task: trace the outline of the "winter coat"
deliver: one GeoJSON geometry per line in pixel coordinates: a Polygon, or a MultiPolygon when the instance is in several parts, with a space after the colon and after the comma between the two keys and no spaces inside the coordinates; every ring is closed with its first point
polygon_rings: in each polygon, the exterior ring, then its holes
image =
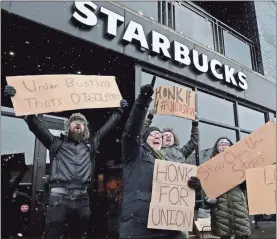
{"type": "MultiPolygon", "coordinates": [[[[227,192],[217,198],[216,204],[212,205],[210,203],[211,213],[211,222],[212,234],[219,237],[244,236],[249,236],[251,233],[249,218],[248,209],[246,198],[243,192],[243,188],[246,184],[244,183],[240,185],[227,192]]],[[[230,140],[225,137],[222,137],[217,140],[213,149],[213,157],[217,155],[217,144],[221,138],[226,138],[232,144],[230,140]]]]}
{"type": "Polygon", "coordinates": [[[133,106],[132,110],[128,119],[123,133],[122,140],[123,173],[123,178],[124,186],[120,230],[120,238],[176,238],[178,237],[183,238],[183,236],[180,232],[156,229],[148,229],[147,226],[149,209],[151,200],[152,188],[152,182],[154,169],[155,157],[153,156],[148,144],[142,141],[142,133],[144,122],[150,102],[152,101],[151,97],[144,95],[139,95],[133,106]]]}
{"type": "Polygon", "coordinates": [[[63,187],[84,189],[89,187],[94,175],[95,165],[95,161],[94,156],[102,138],[111,130],[120,119],[123,113],[121,109],[115,111],[105,124],[95,135],[95,136],[87,141],[79,142],[77,143],[69,140],[69,139],[62,135],[60,137],[54,136],[51,133],[42,123],[38,117],[34,115],[30,115],[24,118],[30,129],[34,134],[49,151],[50,161],[51,164],[50,187],[63,187]]]}
{"type": "Polygon", "coordinates": [[[194,124],[192,124],[191,134],[189,142],[187,144],[180,148],[179,146],[175,144],[171,146],[166,146],[162,147],[162,152],[164,152],[167,159],[168,160],[173,162],[184,163],[189,163],[187,162],[186,162],[186,158],[195,150],[198,144],[199,136],[199,132],[198,125],[194,124]]]}

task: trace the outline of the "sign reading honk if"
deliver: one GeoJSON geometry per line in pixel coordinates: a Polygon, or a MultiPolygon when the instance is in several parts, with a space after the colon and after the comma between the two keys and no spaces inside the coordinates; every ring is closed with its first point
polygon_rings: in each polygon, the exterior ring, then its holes
{"type": "Polygon", "coordinates": [[[53,112],[59,112],[69,110],[93,108],[102,108],[119,107],[122,97],[116,82],[115,77],[111,76],[76,75],[38,75],[34,76],[21,76],[7,77],[7,82],[17,90],[17,94],[12,99],[13,105],[17,116],[33,114],[37,114],[53,112]]]}
{"type": "Polygon", "coordinates": [[[168,115],[172,115],[184,118],[195,120],[195,92],[188,88],[175,86],[161,86],[155,89],[154,112],[155,114],[168,115]]]}

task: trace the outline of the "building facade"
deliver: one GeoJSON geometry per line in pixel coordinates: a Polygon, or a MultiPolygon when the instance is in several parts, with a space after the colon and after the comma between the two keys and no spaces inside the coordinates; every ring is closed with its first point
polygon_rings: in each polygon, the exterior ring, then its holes
{"type": "MultiPolygon", "coordinates": [[[[153,75],[157,76],[156,85],[180,85],[193,89],[197,96],[197,110],[200,116],[200,138],[198,150],[189,157],[190,162],[199,165],[210,158],[210,150],[218,137],[227,136],[235,143],[276,116],[276,3],[272,1],[262,2],[236,2],[236,6],[230,2],[174,2],[160,1],[142,2],[130,1],[44,2],[18,2],[7,1],[1,2],[2,24],[2,91],[6,83],[6,77],[18,75],[59,74],[114,75],[123,97],[132,104],[138,94],[140,86],[151,82],[153,75]]],[[[47,201],[47,184],[46,179],[50,169],[47,149],[30,133],[23,119],[15,117],[11,102],[4,98],[2,93],[1,102],[1,156],[24,153],[28,169],[19,187],[31,196],[30,218],[39,220],[31,220],[32,228],[29,235],[39,235],[44,229],[44,206],[47,201]]],[[[103,142],[97,157],[97,167],[95,189],[90,193],[93,199],[91,235],[96,238],[115,237],[117,233],[121,191],[121,154],[120,139],[128,115],[127,113],[118,125],[103,142]]],[[[156,115],[152,124],[162,128],[171,127],[177,132],[183,145],[190,139],[191,122],[177,117],[156,115]]],[[[53,134],[58,135],[62,132],[65,121],[72,112],[39,115],[53,134]]],[[[111,113],[112,109],[81,110],[88,119],[93,132],[101,126],[111,113]]]]}

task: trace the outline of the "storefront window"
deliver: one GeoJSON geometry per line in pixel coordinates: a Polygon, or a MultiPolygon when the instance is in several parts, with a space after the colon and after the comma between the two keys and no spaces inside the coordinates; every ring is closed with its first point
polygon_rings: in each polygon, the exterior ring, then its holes
{"type": "Polygon", "coordinates": [[[265,117],[264,113],[257,111],[251,109],[240,105],[238,105],[238,109],[239,121],[240,128],[248,130],[253,131],[265,124],[265,117]]]}
{"type": "Polygon", "coordinates": [[[213,29],[212,24],[212,23],[203,17],[191,10],[182,5],[175,3],[175,30],[182,33],[183,35],[192,39],[200,43],[213,49],[214,49],[213,29]]]}
{"type": "Polygon", "coordinates": [[[21,182],[24,183],[32,183],[32,175],[34,155],[35,140],[35,136],[31,133],[26,123],[23,119],[13,117],[5,116],[1,116],[1,155],[14,154],[23,153],[25,156],[25,163],[28,167],[28,171],[26,172],[24,177],[21,182]]]}
{"type": "Polygon", "coordinates": [[[242,41],[233,35],[224,30],[223,29],[225,55],[238,62],[252,69],[251,55],[251,51],[250,46],[246,43],[242,41]]]}
{"type": "Polygon", "coordinates": [[[229,138],[234,144],[237,140],[236,139],[236,134],[235,130],[232,130],[204,123],[200,123],[199,126],[200,135],[199,150],[199,158],[200,164],[206,161],[211,158],[212,153],[212,149],[214,145],[218,138],[222,137],[226,137],[229,138]]]}
{"type": "Polygon", "coordinates": [[[118,3],[127,7],[135,11],[141,15],[142,15],[151,19],[155,21],[158,21],[158,2],[156,1],[151,1],[147,2],[143,1],[117,1],[118,3]]]}
{"type": "Polygon", "coordinates": [[[249,133],[243,132],[241,130],[240,135],[240,139],[242,139],[249,135],[249,133]]]}
{"type": "MultiPolygon", "coordinates": [[[[172,128],[179,138],[180,140],[181,146],[182,146],[188,142],[190,138],[191,130],[191,120],[188,120],[180,117],[164,115],[155,115],[154,119],[153,120],[152,125],[155,126],[159,127],[161,129],[169,127],[172,128]]],[[[169,85],[182,86],[182,85],[175,83],[159,77],[156,78],[155,88],[164,85],[169,85]]],[[[153,75],[143,72],[142,71],[141,85],[150,84],[152,80],[153,76],[153,75]]],[[[153,109],[154,102],[152,101],[150,105],[149,110],[153,109]]]]}
{"type": "Polygon", "coordinates": [[[201,118],[228,125],[235,126],[234,111],[234,104],[231,102],[202,92],[198,91],[197,93],[198,105],[198,109],[200,118],[201,118]]]}

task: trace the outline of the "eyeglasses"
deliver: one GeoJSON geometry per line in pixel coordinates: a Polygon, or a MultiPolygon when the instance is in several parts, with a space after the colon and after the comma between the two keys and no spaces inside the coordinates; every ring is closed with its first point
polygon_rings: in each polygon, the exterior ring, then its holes
{"type": "Polygon", "coordinates": [[[157,137],[162,138],[162,134],[159,132],[157,132],[153,131],[152,133],[151,131],[149,135],[152,137],[157,137]]]}

